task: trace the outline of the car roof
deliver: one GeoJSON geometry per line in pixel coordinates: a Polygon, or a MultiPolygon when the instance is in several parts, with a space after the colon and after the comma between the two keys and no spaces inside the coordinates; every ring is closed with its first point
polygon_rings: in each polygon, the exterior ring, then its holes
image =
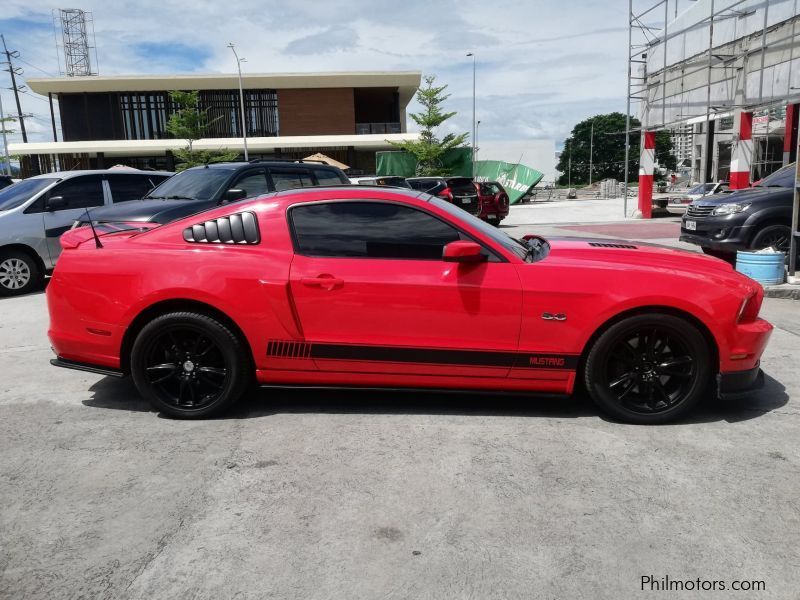
{"type": "Polygon", "coordinates": [[[70,171],[57,171],[33,176],[27,179],[53,178],[66,179],[80,176],[104,174],[139,175],[145,176],[148,175],[155,175],[171,177],[175,173],[164,171],[158,171],[142,170],[131,168],[122,169],[117,168],[115,169],[76,170],[70,171]]]}
{"type": "Polygon", "coordinates": [[[293,189],[270,193],[259,197],[238,202],[237,205],[254,203],[267,198],[274,200],[278,199],[287,201],[296,200],[299,195],[301,200],[314,201],[333,199],[349,200],[354,199],[367,199],[382,200],[395,198],[400,199],[416,199],[427,201],[432,197],[424,192],[407,188],[398,188],[386,186],[366,185],[353,185],[344,184],[336,186],[318,186],[293,189]],[[346,195],[341,194],[343,190],[347,191],[346,195]]]}
{"type": "Polygon", "coordinates": [[[251,161],[237,161],[209,163],[210,164],[191,167],[185,170],[214,169],[235,169],[247,167],[265,166],[278,167],[309,167],[327,169],[337,171],[342,171],[338,167],[326,163],[310,161],[292,160],[260,160],[256,159],[251,161]]]}

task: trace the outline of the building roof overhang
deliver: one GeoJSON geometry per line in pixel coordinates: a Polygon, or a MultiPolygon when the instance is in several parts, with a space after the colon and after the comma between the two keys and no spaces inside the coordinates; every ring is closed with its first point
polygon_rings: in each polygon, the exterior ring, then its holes
{"type": "MultiPolygon", "coordinates": [[[[238,89],[238,74],[187,74],[133,75],[27,78],[26,83],[31,90],[41,95],[75,93],[132,92],[154,91],[238,89]]],[[[243,88],[253,89],[363,88],[398,87],[401,106],[406,106],[421,83],[421,71],[356,71],[351,72],[285,73],[242,73],[243,88]]]]}
{"type": "MultiPolygon", "coordinates": [[[[111,140],[68,142],[37,142],[9,144],[9,152],[13,154],[28,155],[102,153],[106,156],[155,156],[186,147],[186,140],[178,139],[163,139],[159,140],[111,140]]],[[[316,149],[353,147],[354,149],[371,151],[393,149],[391,142],[414,141],[420,138],[418,133],[402,133],[396,134],[334,135],[263,137],[247,137],[248,150],[252,153],[271,152],[277,149],[288,150],[299,148],[312,148],[316,149]]],[[[243,150],[243,142],[241,138],[210,138],[193,141],[193,148],[197,150],[243,150]]]]}

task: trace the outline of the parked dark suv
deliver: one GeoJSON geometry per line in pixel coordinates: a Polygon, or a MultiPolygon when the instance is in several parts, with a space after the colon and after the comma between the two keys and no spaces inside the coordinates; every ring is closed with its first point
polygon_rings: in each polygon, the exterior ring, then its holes
{"type": "Polygon", "coordinates": [[[731,193],[704,197],[691,203],[682,219],[680,240],[701,246],[705,253],[731,259],[737,250],[759,249],[771,246],[788,253],[791,233],[791,219],[795,180],[795,166],[791,163],[763,179],[752,187],[731,193]]]}
{"type": "Polygon", "coordinates": [[[154,189],[144,198],[119,205],[91,210],[91,219],[96,222],[154,222],[162,225],[186,216],[226,203],[257,196],[273,191],[316,186],[350,184],[349,180],[341,169],[323,163],[302,161],[253,161],[249,162],[216,163],[187,169],[177,174],[154,189]]]}
{"type": "Polygon", "coordinates": [[[406,180],[412,188],[446,200],[477,217],[481,211],[478,193],[472,178],[466,177],[414,177],[406,180]]]}

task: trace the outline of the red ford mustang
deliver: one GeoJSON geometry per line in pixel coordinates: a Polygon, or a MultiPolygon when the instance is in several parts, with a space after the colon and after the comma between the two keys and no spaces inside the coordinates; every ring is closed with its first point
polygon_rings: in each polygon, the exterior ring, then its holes
{"type": "Polygon", "coordinates": [[[582,383],[602,410],[618,419],[636,423],[660,423],[682,416],[710,389],[724,396],[752,388],[760,382],[759,360],[773,327],[758,316],[763,294],[761,287],[718,259],[659,247],[603,240],[512,238],[445,201],[414,191],[355,186],[287,191],[221,207],[150,230],[105,227],[95,235],[87,226],[62,235],[64,250],[47,291],[55,365],[119,376],[131,375],[140,393],[164,413],[193,419],[218,413],[238,400],[252,383],[272,385],[477,389],[567,395],[582,383]]]}

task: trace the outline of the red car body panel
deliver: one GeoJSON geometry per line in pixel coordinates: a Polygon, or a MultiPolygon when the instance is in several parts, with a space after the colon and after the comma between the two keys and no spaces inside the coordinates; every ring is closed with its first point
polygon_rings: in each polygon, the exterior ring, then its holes
{"type": "Polygon", "coordinates": [[[653,308],[678,312],[701,323],[716,346],[722,374],[755,369],[773,327],[756,316],[764,293],[758,284],[732,270],[727,263],[702,255],[647,245],[595,246],[581,239],[552,240],[549,256],[531,264],[495,242],[467,219],[461,220],[422,197],[396,190],[350,187],[283,192],[215,209],[144,232],[105,233],[98,249],[88,228],[73,229],[62,236],[64,250],[47,291],[52,346],[61,359],[127,372],[124,354],[127,335],[139,316],[163,306],[205,305],[227,316],[241,330],[252,351],[258,381],[263,384],[341,385],[494,389],[560,393],[572,392],[580,359],[594,335],[605,324],[629,311],[653,308]],[[295,253],[287,215],[290,206],[311,201],[337,201],[346,199],[369,199],[413,205],[451,223],[500,257],[505,262],[455,263],[440,261],[308,257],[295,253]],[[191,243],[181,235],[187,226],[242,211],[256,213],[262,242],[252,245],[191,243]],[[543,320],[543,313],[563,313],[565,320],[543,320]],[[745,320],[738,322],[744,299],[750,298],[745,320]]]}
{"type": "Polygon", "coordinates": [[[499,222],[509,214],[510,207],[509,198],[503,187],[499,183],[491,182],[500,189],[495,193],[491,193],[482,182],[476,182],[475,186],[478,192],[480,208],[479,218],[486,220],[495,220],[499,222]]]}

